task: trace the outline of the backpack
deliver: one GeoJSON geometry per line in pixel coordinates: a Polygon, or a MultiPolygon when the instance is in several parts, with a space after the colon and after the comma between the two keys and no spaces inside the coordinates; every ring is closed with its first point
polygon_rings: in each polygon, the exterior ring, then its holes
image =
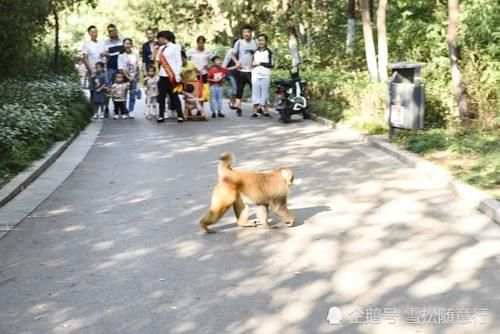
{"type": "MultiPolygon", "coordinates": [[[[235,43],[235,45],[233,45],[233,50],[234,48],[234,47],[237,43],[236,55],[235,58],[238,59],[239,59],[240,43],[241,39],[238,39],[235,43]]],[[[256,40],[254,39],[252,39],[252,41],[255,45],[257,50],[258,47],[258,44],[256,40]]]]}

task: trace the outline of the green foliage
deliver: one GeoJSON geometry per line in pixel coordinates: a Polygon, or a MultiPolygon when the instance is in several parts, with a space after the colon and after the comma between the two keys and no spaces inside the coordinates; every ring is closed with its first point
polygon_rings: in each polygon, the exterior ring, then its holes
{"type": "Polygon", "coordinates": [[[341,108],[336,104],[329,101],[321,100],[311,100],[310,111],[319,116],[338,122],[342,120],[343,116],[343,108],[341,108]]]}
{"type": "Polygon", "coordinates": [[[0,184],[4,183],[9,176],[27,167],[33,160],[38,158],[56,141],[65,139],[82,128],[89,122],[90,116],[89,107],[84,96],[79,83],[74,77],[62,76],[44,76],[35,78],[23,79],[7,79],[0,82],[0,184]]]}
{"type": "Polygon", "coordinates": [[[31,1],[25,1],[5,0],[0,2],[0,47],[2,51],[0,54],[0,63],[9,65],[0,67],[0,77],[3,77],[13,69],[26,62],[26,53],[39,39],[45,31],[47,21],[49,14],[49,0],[31,1]]]}
{"type": "Polygon", "coordinates": [[[406,149],[415,153],[422,154],[433,152],[446,149],[448,146],[448,137],[447,132],[440,129],[433,129],[435,130],[421,131],[417,131],[413,132],[409,131],[404,131],[400,132],[396,138],[396,143],[402,146],[406,149]]]}
{"type": "Polygon", "coordinates": [[[459,127],[454,129],[436,129],[424,131],[408,132],[400,132],[395,140],[397,144],[408,150],[425,156],[431,159],[435,156],[445,156],[446,158],[443,163],[458,177],[471,184],[490,191],[495,196],[500,198],[500,133],[493,131],[486,131],[475,128],[470,128],[459,127]]]}

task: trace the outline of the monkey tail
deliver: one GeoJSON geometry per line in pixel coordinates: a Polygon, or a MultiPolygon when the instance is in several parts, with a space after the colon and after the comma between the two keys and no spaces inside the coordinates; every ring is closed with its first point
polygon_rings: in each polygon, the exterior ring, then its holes
{"type": "Polygon", "coordinates": [[[226,153],[221,154],[219,158],[219,160],[218,173],[219,177],[223,177],[230,169],[231,171],[231,166],[235,159],[234,155],[233,154],[229,152],[224,152],[226,153]]]}
{"type": "Polygon", "coordinates": [[[235,158],[233,154],[229,152],[224,152],[226,153],[221,154],[219,158],[219,166],[225,169],[227,168],[231,168],[232,163],[234,162],[235,158]]]}

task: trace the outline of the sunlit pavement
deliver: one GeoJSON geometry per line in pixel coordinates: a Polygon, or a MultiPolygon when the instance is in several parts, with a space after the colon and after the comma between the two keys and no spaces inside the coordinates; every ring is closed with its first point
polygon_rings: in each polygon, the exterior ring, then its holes
{"type": "Polygon", "coordinates": [[[285,126],[276,120],[250,120],[248,109],[244,118],[238,118],[228,109],[226,118],[202,122],[157,124],[144,118],[140,109],[136,120],[106,121],[102,131],[90,153],[69,178],[34,212],[14,230],[0,241],[0,333],[382,333],[498,333],[500,329],[500,227],[454,197],[439,180],[434,180],[407,167],[382,152],[357,142],[348,136],[308,121],[298,121],[285,126]],[[216,180],[216,158],[222,151],[233,151],[237,157],[236,167],[265,170],[284,165],[292,167],[302,183],[291,190],[290,207],[297,213],[298,225],[290,229],[278,223],[278,229],[238,228],[231,211],[215,228],[218,233],[206,236],[199,233],[197,221],[207,207],[211,188],[216,180]],[[326,319],[331,307],[336,315],[330,325],[326,319]]]}

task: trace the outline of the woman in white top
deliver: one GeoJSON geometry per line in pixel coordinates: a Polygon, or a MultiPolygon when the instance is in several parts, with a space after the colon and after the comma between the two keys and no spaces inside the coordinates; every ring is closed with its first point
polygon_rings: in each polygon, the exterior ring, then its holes
{"type": "Polygon", "coordinates": [[[196,68],[196,72],[198,76],[204,83],[208,83],[208,66],[210,61],[214,55],[213,53],[205,49],[206,39],[204,36],[199,36],[196,41],[197,45],[196,47],[188,50],[187,53],[188,59],[192,61],[196,68]]]}
{"type": "Polygon", "coordinates": [[[252,70],[251,79],[252,77],[252,103],[254,108],[253,111],[252,118],[258,118],[262,116],[266,118],[271,118],[270,113],[262,111],[264,110],[268,101],[270,81],[271,79],[271,70],[274,65],[274,56],[272,51],[267,46],[268,38],[266,34],[260,34],[258,37],[258,48],[253,55],[252,70]]]}
{"type": "Polygon", "coordinates": [[[123,41],[123,49],[122,53],[118,57],[118,70],[122,71],[125,77],[130,85],[129,94],[129,98],[128,113],[129,118],[134,118],[134,111],[137,92],[138,71],[139,65],[139,55],[137,50],[133,49],[133,41],[129,38],[125,38],[123,41]]]}

